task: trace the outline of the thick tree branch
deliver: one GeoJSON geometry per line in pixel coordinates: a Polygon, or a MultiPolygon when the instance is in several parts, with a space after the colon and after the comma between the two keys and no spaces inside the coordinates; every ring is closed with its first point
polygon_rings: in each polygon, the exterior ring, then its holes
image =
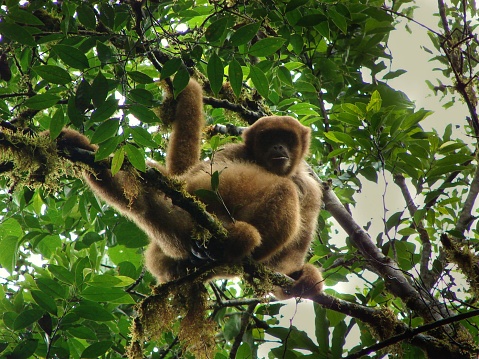
{"type": "Polygon", "coordinates": [[[326,186],[323,196],[323,200],[326,208],[347,233],[353,243],[375,271],[379,275],[384,279],[386,286],[390,292],[404,301],[409,308],[428,321],[436,321],[448,316],[442,304],[435,299],[431,297],[425,292],[421,292],[412,286],[408,279],[398,265],[392,259],[385,256],[375,245],[368,235],[354,220],[350,214],[341,203],[329,186],[326,186]]]}

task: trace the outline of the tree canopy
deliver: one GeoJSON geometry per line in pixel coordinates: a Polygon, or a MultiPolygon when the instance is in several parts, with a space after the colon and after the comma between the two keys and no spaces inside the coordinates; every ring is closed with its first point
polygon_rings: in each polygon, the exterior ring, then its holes
{"type": "Polygon", "coordinates": [[[475,201],[479,190],[479,174],[476,151],[479,123],[477,112],[478,60],[477,10],[474,1],[437,0],[437,29],[429,28],[414,17],[414,1],[214,0],[153,1],[5,0],[0,8],[0,356],[8,358],[115,358],[128,357],[289,358],[477,358],[479,329],[479,226],[475,201]],[[148,240],[145,234],[98,199],[82,182],[81,171],[99,160],[109,159],[113,173],[128,165],[145,179],[147,157],[163,163],[169,131],[162,93],[167,86],[177,96],[193,75],[204,87],[205,114],[209,125],[202,151],[206,158],[227,142],[236,140],[234,131],[268,114],[291,115],[313,129],[309,164],[324,189],[324,204],[309,261],[323,269],[326,293],[314,297],[308,329],[281,319],[282,308],[295,302],[280,302],[255,290],[254,281],[289,279],[265,271],[254,262],[244,262],[242,270],[250,278],[201,284],[189,277],[152,289],[154,278],[143,269],[142,251],[148,240]],[[425,130],[422,124],[435,116],[429,109],[417,108],[407,94],[389,83],[409,69],[392,69],[393,54],[388,47],[390,33],[405,24],[408,31],[427,32],[431,41],[423,46],[439,76],[426,84],[445,108],[467,107],[468,117],[452,119],[444,130],[425,130]],[[385,203],[382,208],[370,208],[371,215],[382,219],[381,229],[357,221],[351,213],[366,183],[376,183],[374,196],[383,196],[382,181],[392,181],[402,193],[401,203],[385,203]],[[94,157],[58,152],[53,141],[65,126],[84,132],[99,148],[94,157]],[[352,282],[356,287],[349,293],[341,293],[337,284],[352,282]],[[467,137],[459,138],[452,127],[459,126],[467,137]],[[48,129],[50,136],[37,136],[48,129]],[[392,214],[387,208],[402,208],[392,214]]]}

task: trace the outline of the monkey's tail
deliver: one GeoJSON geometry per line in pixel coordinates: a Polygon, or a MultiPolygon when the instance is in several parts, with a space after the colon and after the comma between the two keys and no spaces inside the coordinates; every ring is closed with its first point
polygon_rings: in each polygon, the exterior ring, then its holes
{"type": "Polygon", "coordinates": [[[186,88],[180,93],[178,97],[170,140],[167,153],[167,170],[170,175],[179,175],[184,173],[199,162],[201,146],[201,135],[204,124],[203,103],[203,97],[202,88],[196,80],[191,79],[186,88]]]}

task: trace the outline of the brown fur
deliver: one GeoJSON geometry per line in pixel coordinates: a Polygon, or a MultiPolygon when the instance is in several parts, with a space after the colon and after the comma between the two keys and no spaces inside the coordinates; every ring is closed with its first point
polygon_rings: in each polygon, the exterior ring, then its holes
{"type": "MultiPolygon", "coordinates": [[[[193,193],[199,189],[211,189],[211,170],[220,172],[219,191],[224,202],[205,200],[208,210],[217,215],[228,231],[228,241],[220,246],[210,241],[209,248],[224,261],[237,261],[250,255],[256,260],[279,272],[289,275],[297,281],[289,294],[279,289],[274,293],[281,298],[296,296],[310,296],[322,291],[322,276],[318,269],[304,261],[315,231],[317,218],[321,204],[321,188],[311,177],[302,161],[309,151],[310,130],[291,117],[281,117],[275,116],[262,118],[244,132],[244,144],[232,144],[216,154],[214,163],[200,161],[200,139],[203,123],[202,106],[202,88],[192,79],[186,89],[179,95],[167,157],[166,169],[158,164],[150,164],[161,171],[185,181],[188,192],[193,193]],[[232,220],[225,208],[232,214],[232,220]]],[[[87,182],[100,197],[133,221],[148,234],[151,242],[145,253],[146,266],[157,278],[160,283],[181,277],[194,267],[191,261],[192,232],[194,228],[193,220],[187,212],[174,206],[164,194],[155,189],[142,187],[133,203],[123,195],[131,184],[131,178],[121,171],[112,177],[110,171],[104,171],[95,175],[86,175],[87,182]]],[[[59,140],[84,149],[97,150],[83,135],[68,129],[62,132],[59,140]]]]}

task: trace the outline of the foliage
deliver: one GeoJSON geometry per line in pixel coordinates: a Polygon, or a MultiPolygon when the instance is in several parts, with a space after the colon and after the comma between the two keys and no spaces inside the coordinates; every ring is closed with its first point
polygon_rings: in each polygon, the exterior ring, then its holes
{"type": "MultiPolygon", "coordinates": [[[[8,358],[117,358],[126,356],[132,320],[137,316],[137,303],[151,294],[152,276],[142,270],[142,250],[148,239],[137,227],[100,202],[79,180],[79,168],[55,157],[51,146],[31,135],[48,129],[53,140],[65,125],[83,130],[99,148],[95,159],[110,158],[114,173],[127,163],[143,174],[147,157],[163,162],[168,132],[160,120],[167,121],[168,113],[160,112],[162,86],[172,86],[175,96],[185,87],[192,73],[205,85],[205,109],[209,123],[245,125],[266,114],[290,114],[313,128],[310,165],[332,188],[344,205],[338,210],[333,192],[327,191],[310,262],[323,267],[328,294],[316,300],[312,317],[316,330],[312,333],[280,321],[282,303],[254,297],[252,290],[241,281],[212,283],[208,287],[208,318],[196,318],[216,325],[216,358],[244,358],[261,356],[260,344],[272,340],[275,344],[268,357],[383,357],[381,342],[400,334],[414,333],[386,348],[391,357],[422,358],[426,354],[471,358],[477,350],[479,316],[459,317],[453,326],[454,316],[476,308],[479,294],[478,227],[474,206],[479,181],[474,145],[453,136],[451,124],[441,133],[423,130],[421,123],[432,112],[416,108],[406,94],[391,87],[387,81],[403,74],[405,70],[391,71],[388,65],[394,55],[387,50],[388,37],[398,20],[413,15],[409,1],[341,1],[292,0],[288,1],[91,1],[67,0],[60,2],[33,0],[26,4],[8,0],[0,7],[0,198],[0,263],[3,275],[0,287],[0,354],[8,358]],[[378,183],[382,177],[393,178],[404,197],[404,209],[392,214],[378,207],[370,212],[383,217],[384,229],[375,233],[357,225],[344,208],[355,203],[366,180],[378,183]],[[337,293],[335,285],[355,277],[362,280],[354,295],[337,293]],[[437,322],[435,330],[424,334],[421,326],[437,322]],[[378,348],[354,354],[378,342],[378,348]],[[338,234],[338,222],[348,235],[338,234]]],[[[445,80],[429,87],[444,96],[446,107],[467,105],[470,116],[461,126],[475,139],[479,134],[477,111],[477,36],[474,4],[452,0],[446,4],[439,0],[440,33],[429,29],[433,49],[425,47],[445,80]]],[[[188,353],[177,335],[182,313],[144,345],[145,356],[156,358],[202,355],[197,345],[188,353]]],[[[203,145],[205,157],[217,150],[218,136],[203,145]]],[[[181,293],[169,300],[181,301],[181,293]]]]}

